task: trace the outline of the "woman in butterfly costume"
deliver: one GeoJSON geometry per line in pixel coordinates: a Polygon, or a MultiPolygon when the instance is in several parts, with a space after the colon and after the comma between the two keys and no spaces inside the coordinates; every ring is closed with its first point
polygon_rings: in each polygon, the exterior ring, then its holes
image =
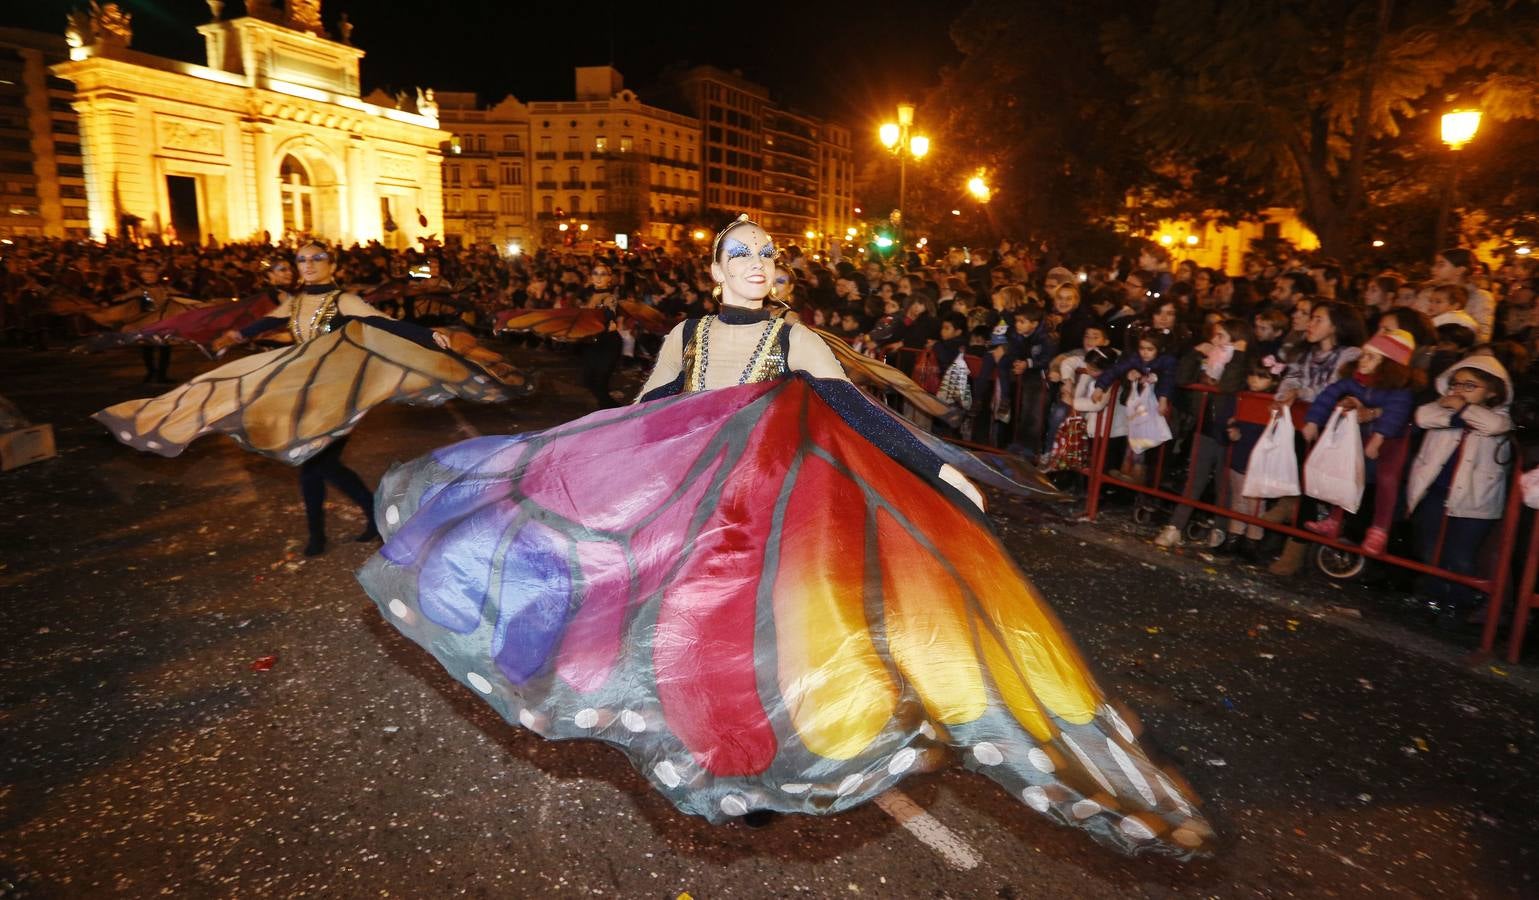
{"type": "Polygon", "coordinates": [[[507,375],[491,364],[451,350],[450,336],[385,317],[355,295],[343,292],[332,280],[335,265],[326,247],[311,243],[298,249],[295,260],[303,283],[296,293],[286,295],[272,314],[226,334],[214,345],[218,349],[286,327],[295,345],[236,359],[160,396],[117,404],[93,415],[125,444],[165,456],[177,456],[195,437],[223,431],[246,448],[300,467],[300,483],[308,530],[307,557],[325,552],[324,501],[328,482],[353,501],[365,516],[366,526],[357,541],[376,540],[372,495],[359,475],[340,461],[348,435],[369,409],[385,401],[436,404],[454,397],[489,402],[506,399],[514,392],[507,375]]]}
{"type": "Polygon", "coordinates": [[[1213,835],[1183,779],[1149,761],[1127,716],[1112,709],[1059,623],[992,533],[977,491],[938,448],[878,409],[849,382],[821,338],[762,309],[774,268],[775,244],[759,226],[741,219],[716,236],[711,267],[723,301],[721,314],[686,321],[670,332],[637,405],[598,412],[543,432],[463,441],[387,473],[376,498],[386,542],[358,576],[387,619],[505,717],[550,739],[589,738],[613,743],[678,808],[716,822],[762,810],[829,814],[873,798],[907,775],[956,762],[989,776],[1035,810],[1124,851],[1190,856],[1209,852],[1213,835]]]}

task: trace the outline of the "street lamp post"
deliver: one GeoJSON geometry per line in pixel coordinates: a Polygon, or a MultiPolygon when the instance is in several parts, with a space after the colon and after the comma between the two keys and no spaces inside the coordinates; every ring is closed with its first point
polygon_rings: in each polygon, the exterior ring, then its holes
{"type": "Polygon", "coordinates": [[[928,136],[912,134],[915,106],[905,101],[897,106],[898,119],[897,123],[886,123],[880,126],[878,136],[883,145],[898,158],[900,169],[897,228],[901,237],[903,213],[906,196],[906,163],[910,157],[917,161],[925,156],[931,147],[928,136]]]}
{"type": "Polygon", "coordinates": [[[1434,253],[1445,246],[1452,202],[1457,188],[1458,172],[1460,156],[1458,151],[1473,139],[1481,123],[1481,112],[1477,110],[1455,110],[1441,116],[1441,137],[1451,153],[1438,215],[1434,245],[1434,253]]]}

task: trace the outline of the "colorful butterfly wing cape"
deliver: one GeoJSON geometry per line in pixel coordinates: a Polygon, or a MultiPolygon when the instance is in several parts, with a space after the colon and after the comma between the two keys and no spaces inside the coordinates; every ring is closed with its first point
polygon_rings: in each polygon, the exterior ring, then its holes
{"type": "Polygon", "coordinates": [[[242,357],[199,376],[169,392],[153,398],[128,401],[100,411],[92,416],[125,444],[164,456],[178,456],[191,441],[205,434],[224,433],[249,450],[296,465],[351,431],[370,408],[385,402],[437,405],[455,397],[489,403],[509,398],[509,388],[477,364],[457,354],[426,348],[355,318],[337,330],[303,344],[242,357]]]}
{"type": "Polygon", "coordinates": [[[603,310],[595,308],[552,308],[548,309],[521,309],[503,310],[498,313],[494,332],[515,331],[529,332],[539,336],[559,341],[575,342],[594,338],[606,330],[607,324],[603,310]]]}
{"type": "Polygon", "coordinates": [[[215,303],[183,310],[137,329],[127,328],[121,331],[96,335],[86,342],[86,349],[95,351],[131,345],[148,344],[188,343],[196,345],[212,356],[212,343],[226,331],[244,327],[271,313],[278,306],[266,292],[240,300],[215,303]]]}
{"type": "Polygon", "coordinates": [[[1130,722],[1104,698],[1072,642],[975,508],[898,464],[845,422],[808,379],[799,376],[609,409],[538,434],[483,437],[453,445],[387,473],[376,501],[387,542],[358,575],[386,618],[507,719],[552,739],[585,738],[612,742],[679,809],[718,822],[757,808],[827,814],[869,800],[910,774],[960,762],[996,781],[1032,809],[1124,851],[1190,856],[1209,851],[1213,835],[1181,777],[1149,761],[1130,722]]]}
{"type": "Polygon", "coordinates": [[[954,427],[960,424],[965,415],[963,411],[938,399],[898,369],[857,352],[841,338],[823,329],[807,326],[825,342],[852,381],[862,386],[895,391],[923,414],[941,419],[954,427]]]}

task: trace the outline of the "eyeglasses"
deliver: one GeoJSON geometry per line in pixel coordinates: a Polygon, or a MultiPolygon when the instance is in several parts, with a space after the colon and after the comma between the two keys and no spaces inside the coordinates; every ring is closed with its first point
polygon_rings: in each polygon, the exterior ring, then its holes
{"type": "Polygon", "coordinates": [[[1449,386],[1451,390],[1460,391],[1466,391],[1480,389],[1484,387],[1480,382],[1466,380],[1451,382],[1449,386]]]}
{"type": "Polygon", "coordinates": [[[295,256],[295,262],[299,264],[324,262],[329,261],[330,257],[328,253],[318,253],[311,256],[295,256]]]}

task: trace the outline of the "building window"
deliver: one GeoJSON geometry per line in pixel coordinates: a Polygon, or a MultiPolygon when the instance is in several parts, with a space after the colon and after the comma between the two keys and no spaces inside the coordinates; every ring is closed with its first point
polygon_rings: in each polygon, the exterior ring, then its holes
{"type": "Polygon", "coordinates": [[[620,140],[620,152],[625,153],[633,152],[634,148],[634,142],[632,136],[622,136],[620,140]]]}
{"type": "Polygon", "coordinates": [[[553,214],[554,206],[553,196],[546,195],[542,197],[541,201],[542,207],[542,212],[547,215],[553,214]]]}
{"type": "Polygon", "coordinates": [[[488,182],[487,167],[485,166],[476,166],[476,181],[480,184],[484,184],[488,182]]]}
{"type": "Polygon", "coordinates": [[[503,139],[503,149],[507,152],[521,152],[521,140],[519,135],[513,134],[506,134],[503,139]]]}
{"type": "Polygon", "coordinates": [[[313,208],[314,189],[311,185],[307,170],[291,155],[286,155],[280,165],[280,191],[283,222],[285,231],[301,234],[314,225],[313,208]]]}
{"type": "Polygon", "coordinates": [[[598,214],[603,214],[606,210],[606,199],[604,195],[600,195],[596,198],[595,205],[595,212],[598,214]]]}
{"type": "Polygon", "coordinates": [[[488,201],[486,195],[482,194],[477,196],[476,200],[477,202],[477,212],[488,212],[488,201]]]}
{"type": "Polygon", "coordinates": [[[576,135],[569,135],[567,141],[567,149],[570,151],[580,151],[580,138],[576,135]]]}
{"type": "Polygon", "coordinates": [[[567,210],[570,214],[575,215],[579,214],[581,209],[581,199],[580,195],[569,195],[569,204],[567,210]]]}
{"type": "Polygon", "coordinates": [[[602,165],[596,166],[596,174],[595,179],[599,181],[604,181],[606,176],[606,167],[602,165]]]}
{"type": "Polygon", "coordinates": [[[554,180],[553,173],[553,167],[545,166],[540,168],[541,173],[540,180],[543,182],[549,182],[554,180]]]}
{"type": "Polygon", "coordinates": [[[461,168],[457,165],[453,165],[448,168],[449,182],[452,186],[457,186],[461,184],[461,168]]]}
{"type": "Polygon", "coordinates": [[[508,215],[523,215],[523,197],[521,193],[515,192],[505,192],[500,195],[500,204],[502,213],[508,215]]]}
{"type": "Polygon", "coordinates": [[[539,148],[540,152],[552,152],[552,138],[548,135],[543,135],[540,137],[539,148]]]}
{"type": "Polygon", "coordinates": [[[457,213],[461,211],[461,196],[458,194],[448,194],[446,197],[446,203],[447,211],[453,213],[457,213]]]}
{"type": "Polygon", "coordinates": [[[501,167],[502,181],[503,185],[522,185],[523,181],[522,166],[509,164],[505,164],[501,167]]]}
{"type": "Polygon", "coordinates": [[[580,180],[580,167],[575,165],[568,167],[568,181],[575,182],[580,180]]]}
{"type": "Polygon", "coordinates": [[[483,133],[476,136],[476,148],[478,152],[485,152],[486,148],[486,137],[483,133]]]}
{"type": "Polygon", "coordinates": [[[607,138],[603,136],[595,137],[595,152],[601,154],[607,152],[607,138]]]}

